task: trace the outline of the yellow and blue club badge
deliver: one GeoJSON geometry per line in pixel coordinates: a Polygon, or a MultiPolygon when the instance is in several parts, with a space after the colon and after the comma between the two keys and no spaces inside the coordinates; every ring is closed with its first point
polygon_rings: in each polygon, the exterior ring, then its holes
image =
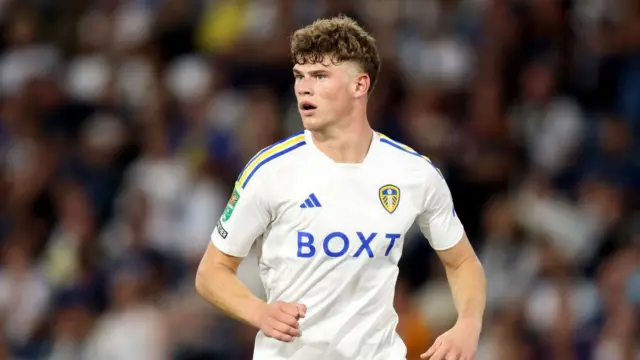
{"type": "Polygon", "coordinates": [[[379,198],[381,203],[385,210],[391,214],[396,210],[399,204],[400,200],[400,190],[397,186],[393,185],[383,185],[379,190],[379,198]]]}

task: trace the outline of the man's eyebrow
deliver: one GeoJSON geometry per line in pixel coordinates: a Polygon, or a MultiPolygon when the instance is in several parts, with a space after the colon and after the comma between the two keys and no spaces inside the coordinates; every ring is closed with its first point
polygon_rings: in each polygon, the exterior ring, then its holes
{"type": "MultiPolygon", "coordinates": [[[[329,71],[324,69],[319,69],[321,70],[313,70],[308,72],[308,74],[312,75],[327,74],[329,73],[329,71]]],[[[298,70],[294,69],[293,72],[294,75],[303,75],[303,72],[302,72],[298,70]]]]}

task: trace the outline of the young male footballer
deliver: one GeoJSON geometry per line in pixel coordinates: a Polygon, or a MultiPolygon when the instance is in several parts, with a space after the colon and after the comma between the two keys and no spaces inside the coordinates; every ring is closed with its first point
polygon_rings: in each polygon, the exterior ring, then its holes
{"type": "Polygon", "coordinates": [[[350,18],[342,16],[318,21],[293,33],[291,44],[296,97],[305,130],[262,150],[250,160],[238,178],[230,200],[212,235],[196,275],[196,289],[205,299],[231,316],[259,329],[255,343],[254,360],[405,360],[406,348],[396,331],[398,317],[393,307],[394,291],[405,234],[415,221],[444,265],[458,313],[457,324],[438,338],[421,357],[433,360],[472,360],[481,330],[486,294],[483,269],[466,236],[445,180],[430,160],[408,147],[372,130],[367,117],[367,102],[380,71],[380,60],[374,39],[350,18]],[[264,302],[252,294],[236,276],[237,267],[255,243],[259,252],[260,275],[269,301],[264,302]]]}

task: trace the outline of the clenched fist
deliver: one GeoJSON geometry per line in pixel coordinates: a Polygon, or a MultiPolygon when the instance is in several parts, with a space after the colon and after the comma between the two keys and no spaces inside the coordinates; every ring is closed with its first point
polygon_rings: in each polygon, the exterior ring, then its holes
{"type": "Polygon", "coordinates": [[[267,304],[263,310],[260,317],[259,324],[260,330],[268,337],[276,339],[285,342],[289,342],[293,341],[295,337],[301,336],[298,319],[305,317],[306,311],[306,306],[298,303],[289,303],[278,301],[271,304],[267,304]]]}

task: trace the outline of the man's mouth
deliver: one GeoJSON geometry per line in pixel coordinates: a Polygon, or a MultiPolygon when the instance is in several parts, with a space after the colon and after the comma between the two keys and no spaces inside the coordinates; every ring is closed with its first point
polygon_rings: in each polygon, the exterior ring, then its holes
{"type": "Polygon", "coordinates": [[[300,102],[299,108],[304,111],[309,111],[314,110],[318,107],[312,103],[308,102],[302,102],[301,104],[300,102]]]}

